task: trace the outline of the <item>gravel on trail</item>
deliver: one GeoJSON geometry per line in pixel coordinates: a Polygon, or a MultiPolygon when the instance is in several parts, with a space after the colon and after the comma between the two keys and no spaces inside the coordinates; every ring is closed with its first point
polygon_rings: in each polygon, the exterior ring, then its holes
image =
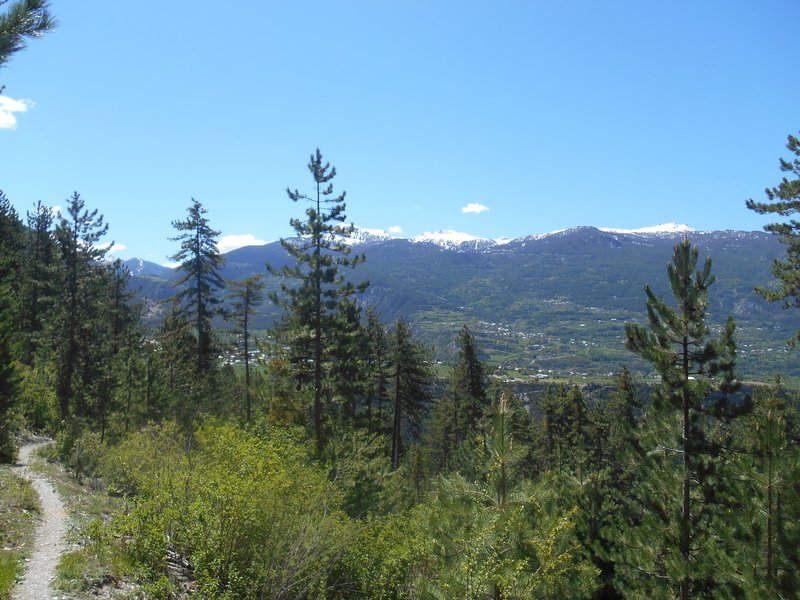
{"type": "Polygon", "coordinates": [[[61,597],[58,593],[50,589],[50,585],[56,574],[56,566],[62,553],[66,548],[65,536],[67,529],[67,517],[64,506],[52,483],[44,476],[34,472],[29,468],[32,454],[35,450],[50,442],[37,442],[24,445],[20,451],[17,468],[22,476],[30,480],[40,499],[42,508],[41,521],[36,532],[34,550],[25,565],[24,579],[18,582],[11,595],[12,600],[45,600],[61,597]]]}

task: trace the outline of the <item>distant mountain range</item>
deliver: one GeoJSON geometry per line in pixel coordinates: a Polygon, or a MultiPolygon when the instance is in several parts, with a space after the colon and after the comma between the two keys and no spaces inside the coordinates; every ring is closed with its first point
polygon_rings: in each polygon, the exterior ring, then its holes
{"type": "MultiPolygon", "coordinates": [[[[667,294],[666,267],[675,244],[686,236],[700,248],[701,260],[710,255],[717,280],[710,292],[710,314],[717,326],[733,313],[739,326],[740,365],[744,376],[764,378],[780,372],[785,376],[800,376],[794,356],[785,352],[785,341],[800,324],[800,313],[765,303],[752,290],[771,281],[771,263],[786,251],[773,235],[762,232],[724,231],[698,232],[685,225],[668,224],[636,230],[583,227],[513,239],[492,240],[451,231],[430,232],[412,239],[395,238],[381,231],[359,229],[351,240],[356,251],[365,253],[367,260],[350,274],[353,281],[369,280],[371,284],[362,300],[375,306],[388,323],[403,314],[422,337],[433,343],[440,358],[447,361],[454,356],[453,338],[463,323],[470,324],[493,365],[504,371],[544,377],[605,375],[631,363],[647,370],[624,349],[624,321],[646,321],[643,286],[648,283],[659,293],[667,294]]],[[[151,304],[150,317],[155,321],[163,311],[156,302],[172,295],[175,270],[137,259],[126,262],[132,274],[132,287],[151,304]]],[[[290,260],[278,241],[263,245],[244,247],[225,254],[224,278],[238,279],[264,271],[267,263],[279,268],[290,260]]],[[[262,305],[257,325],[266,329],[279,315],[276,306],[262,305]]],[[[267,280],[268,290],[278,289],[279,282],[267,280]]]]}

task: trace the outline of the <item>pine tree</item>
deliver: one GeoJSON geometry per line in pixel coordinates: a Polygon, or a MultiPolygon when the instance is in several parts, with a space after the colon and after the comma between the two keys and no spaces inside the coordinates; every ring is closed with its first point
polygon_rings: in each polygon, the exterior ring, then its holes
{"type": "MultiPolygon", "coordinates": [[[[786,245],[787,255],[785,260],[774,260],[772,269],[773,275],[780,285],[777,289],[767,288],[756,288],[757,292],[769,302],[782,301],[785,307],[800,307],[800,221],[793,219],[788,222],[771,223],[765,226],[765,230],[778,236],[781,242],[786,245]]],[[[785,218],[800,213],[800,139],[789,134],[787,148],[796,156],[791,162],[780,158],[780,170],[795,177],[791,180],[784,176],[778,186],[766,189],[767,201],[759,202],[750,199],[745,203],[748,208],[760,214],[775,214],[785,218]]],[[[789,343],[793,345],[800,341],[800,329],[789,343]]]]}
{"type": "Polygon", "coordinates": [[[202,376],[208,376],[214,367],[214,344],[212,328],[212,318],[220,312],[217,306],[220,302],[218,292],[224,288],[224,282],[219,271],[224,261],[217,248],[217,239],[219,232],[210,228],[208,219],[204,216],[207,212],[198,201],[192,198],[187,217],[184,221],[173,221],[172,226],[181,233],[170,240],[180,242],[181,246],[179,251],[171,257],[171,261],[180,263],[178,269],[184,273],[173,285],[180,288],[175,297],[181,303],[182,311],[193,321],[197,338],[196,351],[196,361],[197,373],[202,376]]]}
{"type": "Polygon", "coordinates": [[[14,342],[15,325],[18,319],[18,273],[21,257],[22,225],[16,212],[3,192],[0,190],[0,462],[6,462],[14,459],[16,450],[13,443],[12,434],[11,412],[17,401],[19,375],[14,364],[17,354],[14,342]]]}
{"type": "Polygon", "coordinates": [[[391,460],[393,470],[399,467],[403,441],[402,436],[404,425],[408,425],[413,433],[417,433],[424,415],[431,399],[430,386],[433,374],[427,364],[429,354],[425,348],[412,340],[411,329],[401,316],[395,323],[392,333],[392,371],[393,387],[391,391],[394,405],[393,410],[391,460]]]}
{"type": "Polygon", "coordinates": [[[753,413],[741,418],[734,438],[741,452],[736,463],[737,480],[741,487],[737,496],[740,500],[734,525],[738,535],[737,546],[739,566],[745,591],[752,597],[792,597],[800,588],[800,468],[800,425],[798,412],[786,398],[786,391],[778,387],[772,388],[764,387],[755,390],[753,413]]]}
{"type": "Polygon", "coordinates": [[[389,342],[386,329],[374,307],[369,306],[366,313],[366,336],[369,350],[367,360],[368,382],[368,388],[366,396],[367,408],[367,419],[372,422],[373,404],[377,410],[377,420],[379,429],[383,429],[384,423],[383,407],[388,403],[388,388],[389,342]]]}
{"type": "Polygon", "coordinates": [[[710,329],[706,321],[709,287],[715,282],[711,272],[711,259],[707,257],[702,270],[695,271],[699,251],[686,239],[675,246],[672,259],[667,268],[670,290],[678,306],[670,307],[662,297],[657,297],[649,286],[645,286],[648,328],[632,322],[626,324],[627,347],[650,362],[662,378],[655,401],[656,445],[651,451],[664,457],[658,468],[649,465],[669,488],[678,480],[680,493],[676,499],[671,489],[660,489],[658,503],[648,508],[652,513],[662,513],[668,524],[677,525],[677,539],[667,536],[661,565],[640,567],[644,571],[658,569],[669,582],[677,586],[680,597],[685,599],[703,591],[713,573],[718,540],[715,519],[715,502],[709,500],[719,493],[720,478],[716,470],[720,449],[708,435],[714,419],[728,419],[736,412],[729,396],[737,387],[734,375],[736,349],[734,339],[735,323],[730,316],[719,340],[709,339],[710,329]]]}
{"type": "MultiPolygon", "coordinates": [[[[49,2],[45,0],[17,0],[10,5],[3,14],[0,14],[0,69],[4,66],[16,52],[23,50],[26,46],[26,39],[39,37],[54,27],[56,22],[49,12],[49,2]]],[[[5,4],[6,0],[0,4],[5,4]]]]}
{"type": "Polygon", "coordinates": [[[367,332],[360,319],[361,311],[355,299],[351,297],[340,301],[335,325],[336,333],[336,342],[331,349],[330,355],[331,361],[329,372],[330,383],[335,403],[342,405],[344,418],[349,421],[356,420],[359,401],[363,399],[368,391],[368,380],[367,363],[369,351],[367,332]]]}
{"type": "Polygon", "coordinates": [[[478,353],[473,336],[468,326],[464,324],[457,338],[458,348],[458,361],[452,370],[450,390],[454,403],[453,417],[455,421],[453,429],[456,445],[474,434],[489,405],[486,390],[487,377],[484,365],[478,358],[478,353]]]}
{"type": "Polygon", "coordinates": [[[53,356],[56,374],[56,393],[62,420],[70,417],[70,409],[76,399],[82,403],[77,408],[84,409],[83,402],[88,391],[89,375],[86,370],[93,366],[87,355],[96,342],[92,327],[98,308],[95,281],[99,273],[95,265],[104,258],[108,249],[97,246],[98,241],[107,233],[108,227],[96,209],[89,212],[79,194],[75,192],[69,199],[66,216],[62,215],[55,231],[55,238],[59,251],[58,284],[60,289],[61,301],[55,308],[51,334],[53,356]]]}
{"type": "Polygon", "coordinates": [[[244,361],[245,371],[246,423],[250,423],[252,406],[250,378],[251,374],[250,362],[251,350],[250,341],[251,333],[251,321],[256,309],[264,301],[264,278],[262,274],[258,274],[239,281],[228,281],[228,295],[231,302],[232,309],[228,317],[233,320],[239,329],[238,333],[241,337],[241,355],[244,361]]]}
{"type": "Polygon", "coordinates": [[[293,202],[303,201],[311,203],[305,212],[305,219],[291,219],[290,223],[298,237],[291,239],[282,239],[281,244],[295,263],[293,267],[285,266],[278,271],[267,265],[270,273],[292,280],[297,283],[281,285],[283,297],[271,293],[270,299],[288,311],[285,325],[289,335],[290,357],[298,384],[303,387],[310,386],[313,393],[313,423],[318,452],[322,450],[324,440],[322,426],[324,388],[326,384],[326,364],[336,337],[336,321],[340,303],[367,288],[367,282],[356,285],[346,281],[340,270],[354,268],[364,260],[363,254],[351,256],[351,248],[345,241],[354,231],[354,225],[345,225],[345,193],[334,196],[332,180],[336,175],[336,168],[324,162],[318,148],[307,165],[316,186],[311,196],[289,188],[286,193],[293,202]]]}
{"type": "Polygon", "coordinates": [[[13,461],[16,457],[16,450],[12,436],[14,428],[11,419],[12,410],[16,404],[18,396],[19,376],[14,364],[14,351],[12,341],[14,326],[10,304],[10,295],[8,286],[0,285],[0,463],[13,461]]]}
{"type": "Polygon", "coordinates": [[[22,339],[22,361],[30,366],[40,345],[46,315],[54,300],[55,256],[55,245],[52,231],[53,211],[48,207],[37,201],[34,213],[27,212],[27,223],[28,229],[25,244],[22,269],[20,330],[22,339]]]}
{"type": "Polygon", "coordinates": [[[595,569],[580,556],[580,548],[574,535],[573,511],[563,511],[547,499],[549,492],[521,476],[519,467],[527,450],[513,435],[512,410],[507,395],[502,394],[497,405],[490,413],[485,442],[479,455],[478,477],[472,482],[460,474],[440,478],[436,484],[436,493],[426,510],[433,546],[433,553],[439,564],[438,573],[428,585],[433,597],[503,600],[529,598],[589,598],[595,586],[595,569]]]}

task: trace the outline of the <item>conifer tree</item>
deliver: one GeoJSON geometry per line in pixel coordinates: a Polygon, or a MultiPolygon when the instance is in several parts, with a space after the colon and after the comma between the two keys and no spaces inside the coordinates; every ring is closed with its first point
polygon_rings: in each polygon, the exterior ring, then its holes
{"type": "Polygon", "coordinates": [[[10,304],[10,298],[9,287],[0,284],[0,463],[10,462],[16,458],[16,449],[13,443],[13,425],[11,421],[11,413],[17,401],[18,393],[19,376],[14,365],[14,354],[12,340],[14,326],[10,304]]]}
{"type": "Polygon", "coordinates": [[[238,333],[241,335],[241,355],[244,361],[245,370],[246,422],[250,423],[252,406],[250,378],[251,372],[250,364],[251,348],[250,344],[251,330],[251,321],[256,309],[264,301],[264,278],[262,274],[251,276],[239,281],[228,281],[228,294],[231,301],[232,309],[228,317],[233,320],[239,329],[238,333]]]}
{"type": "Polygon", "coordinates": [[[12,437],[11,411],[17,402],[18,382],[19,375],[14,365],[17,352],[13,342],[18,311],[18,284],[15,280],[18,275],[22,234],[22,225],[8,198],[0,190],[0,462],[7,462],[16,457],[12,437]]]}
{"type": "Polygon", "coordinates": [[[357,405],[365,396],[368,390],[367,358],[369,353],[367,332],[360,318],[361,312],[355,298],[351,297],[340,301],[336,321],[336,343],[331,347],[330,383],[335,401],[342,406],[345,419],[351,421],[357,418],[357,405]]]}
{"type": "Polygon", "coordinates": [[[345,241],[354,231],[354,225],[345,225],[346,217],[345,193],[334,196],[332,181],[336,175],[336,169],[324,161],[318,148],[307,166],[315,183],[311,195],[287,188],[288,197],[294,202],[309,202],[304,219],[292,218],[290,223],[298,237],[291,239],[282,239],[281,244],[294,261],[294,266],[285,266],[278,271],[267,264],[268,272],[295,282],[281,285],[282,297],[272,293],[270,299],[288,311],[286,328],[289,333],[290,358],[298,384],[304,387],[310,386],[313,393],[313,423],[318,452],[322,450],[323,442],[322,420],[326,381],[326,364],[337,335],[336,322],[340,303],[367,288],[368,282],[355,285],[345,280],[342,270],[353,268],[365,260],[363,254],[351,256],[352,248],[345,241]]]}
{"type": "Polygon", "coordinates": [[[197,339],[196,350],[196,366],[198,374],[202,376],[209,375],[214,365],[214,344],[212,328],[212,319],[219,311],[218,305],[221,301],[217,293],[224,288],[224,282],[219,272],[224,260],[217,249],[217,239],[219,232],[212,229],[205,215],[207,211],[200,202],[192,198],[187,217],[184,221],[173,221],[172,226],[181,233],[171,240],[181,242],[180,250],[171,257],[171,261],[180,263],[178,269],[184,273],[173,285],[180,288],[175,297],[181,304],[182,310],[194,324],[197,339]]]}
{"type": "Polygon", "coordinates": [[[369,306],[366,313],[366,332],[368,348],[367,366],[368,376],[368,388],[366,396],[367,410],[367,418],[371,422],[373,416],[372,412],[374,404],[377,411],[378,428],[382,428],[384,423],[383,408],[388,402],[388,388],[389,342],[385,327],[374,307],[369,306]]]}
{"type": "Polygon", "coordinates": [[[439,563],[438,573],[428,585],[436,598],[501,599],[545,598],[587,598],[596,587],[595,569],[581,557],[574,531],[572,512],[563,511],[547,500],[548,491],[521,476],[519,466],[527,450],[513,435],[512,410],[508,395],[502,394],[496,407],[492,410],[484,447],[479,455],[479,476],[474,482],[459,474],[440,478],[436,483],[436,493],[427,512],[434,555],[439,563]]]}
{"type": "Polygon", "coordinates": [[[393,403],[391,462],[393,470],[399,467],[403,441],[402,436],[404,425],[408,425],[413,432],[418,432],[422,418],[427,410],[431,395],[429,387],[432,381],[432,373],[427,364],[428,353],[424,347],[414,342],[410,328],[401,316],[395,323],[392,333],[392,370],[393,388],[391,392],[393,403]]]}
{"type": "MultiPolygon", "coordinates": [[[[51,335],[53,356],[56,374],[56,394],[62,419],[68,419],[73,400],[85,401],[90,377],[88,355],[96,341],[92,328],[98,308],[98,298],[95,294],[98,271],[96,264],[104,258],[108,247],[102,248],[96,245],[109,229],[96,209],[89,212],[79,194],[75,192],[68,200],[66,216],[62,215],[55,231],[55,239],[59,250],[58,283],[61,299],[55,309],[51,335]]],[[[84,409],[83,405],[76,408],[84,409]]]]}
{"type": "Polygon", "coordinates": [[[22,339],[22,359],[25,364],[32,365],[41,340],[45,315],[53,302],[54,282],[55,247],[52,230],[53,218],[52,210],[38,201],[33,213],[27,212],[27,223],[28,229],[25,244],[22,269],[20,330],[22,339]]]}
{"type": "Polygon", "coordinates": [[[738,564],[744,581],[743,588],[752,597],[788,598],[800,591],[800,451],[797,446],[800,439],[800,425],[797,411],[786,398],[786,391],[779,387],[765,388],[755,390],[753,413],[740,419],[734,439],[742,451],[736,463],[737,481],[742,485],[737,496],[740,500],[736,523],[738,564]]]}
{"type": "MultiPolygon", "coordinates": [[[[793,219],[787,222],[779,222],[766,225],[763,229],[778,236],[781,242],[786,245],[787,253],[785,260],[776,259],[773,263],[772,272],[779,285],[777,289],[766,287],[755,288],[757,292],[769,302],[782,301],[785,307],[800,307],[800,221],[793,219]]],[[[787,147],[796,157],[791,160],[780,159],[780,170],[794,178],[783,177],[777,186],[764,189],[768,200],[758,203],[752,199],[746,200],[746,207],[760,214],[774,214],[785,218],[800,213],[800,139],[789,134],[787,147]]],[[[788,343],[795,345],[800,339],[800,329],[788,343]]]]}
{"type": "Polygon", "coordinates": [[[23,240],[23,226],[17,213],[4,192],[0,189],[0,282],[8,282],[12,276],[16,276],[20,265],[23,240]]]}
{"type": "MultiPolygon", "coordinates": [[[[15,0],[0,16],[0,69],[4,66],[15,53],[25,48],[27,39],[39,37],[54,27],[57,23],[49,11],[49,2],[45,0],[15,0]]],[[[4,0],[0,5],[4,4],[9,0],[4,0]]]]}
{"type": "Polygon", "coordinates": [[[473,335],[467,325],[463,325],[457,339],[458,347],[458,361],[452,370],[450,390],[453,400],[454,408],[453,412],[455,443],[457,445],[475,432],[478,425],[489,405],[486,390],[487,379],[484,365],[479,359],[473,335]]]}
{"type": "Polygon", "coordinates": [[[704,591],[712,574],[719,541],[714,502],[707,501],[720,491],[714,487],[720,485],[715,458],[721,450],[708,435],[713,419],[728,419],[736,412],[729,395],[737,388],[734,372],[736,348],[734,339],[735,323],[730,316],[719,340],[710,339],[710,328],[706,321],[709,288],[715,280],[711,272],[711,259],[707,257],[702,269],[695,272],[699,251],[686,239],[675,246],[672,259],[667,267],[670,289],[676,303],[674,308],[645,286],[648,327],[633,323],[626,323],[627,347],[651,362],[662,379],[654,404],[657,427],[654,454],[664,456],[659,465],[649,465],[669,488],[679,481],[677,498],[672,489],[661,489],[658,507],[651,505],[649,518],[663,516],[667,521],[667,531],[677,533],[666,535],[663,553],[650,554],[659,557],[660,565],[639,566],[640,572],[649,572],[652,577],[662,576],[675,587],[682,600],[704,591]]]}

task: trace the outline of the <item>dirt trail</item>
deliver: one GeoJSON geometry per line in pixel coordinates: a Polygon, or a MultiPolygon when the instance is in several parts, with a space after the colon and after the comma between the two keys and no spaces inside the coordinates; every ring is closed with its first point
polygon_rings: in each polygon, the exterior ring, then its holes
{"type": "Polygon", "coordinates": [[[17,467],[21,475],[30,480],[40,498],[42,509],[42,521],[37,530],[33,552],[26,566],[24,577],[13,590],[11,596],[12,600],[44,600],[60,597],[49,586],[56,574],[55,568],[61,554],[66,549],[65,536],[67,525],[67,517],[63,504],[52,483],[45,477],[32,471],[29,467],[32,453],[47,442],[38,442],[25,445],[21,448],[17,467]]]}

